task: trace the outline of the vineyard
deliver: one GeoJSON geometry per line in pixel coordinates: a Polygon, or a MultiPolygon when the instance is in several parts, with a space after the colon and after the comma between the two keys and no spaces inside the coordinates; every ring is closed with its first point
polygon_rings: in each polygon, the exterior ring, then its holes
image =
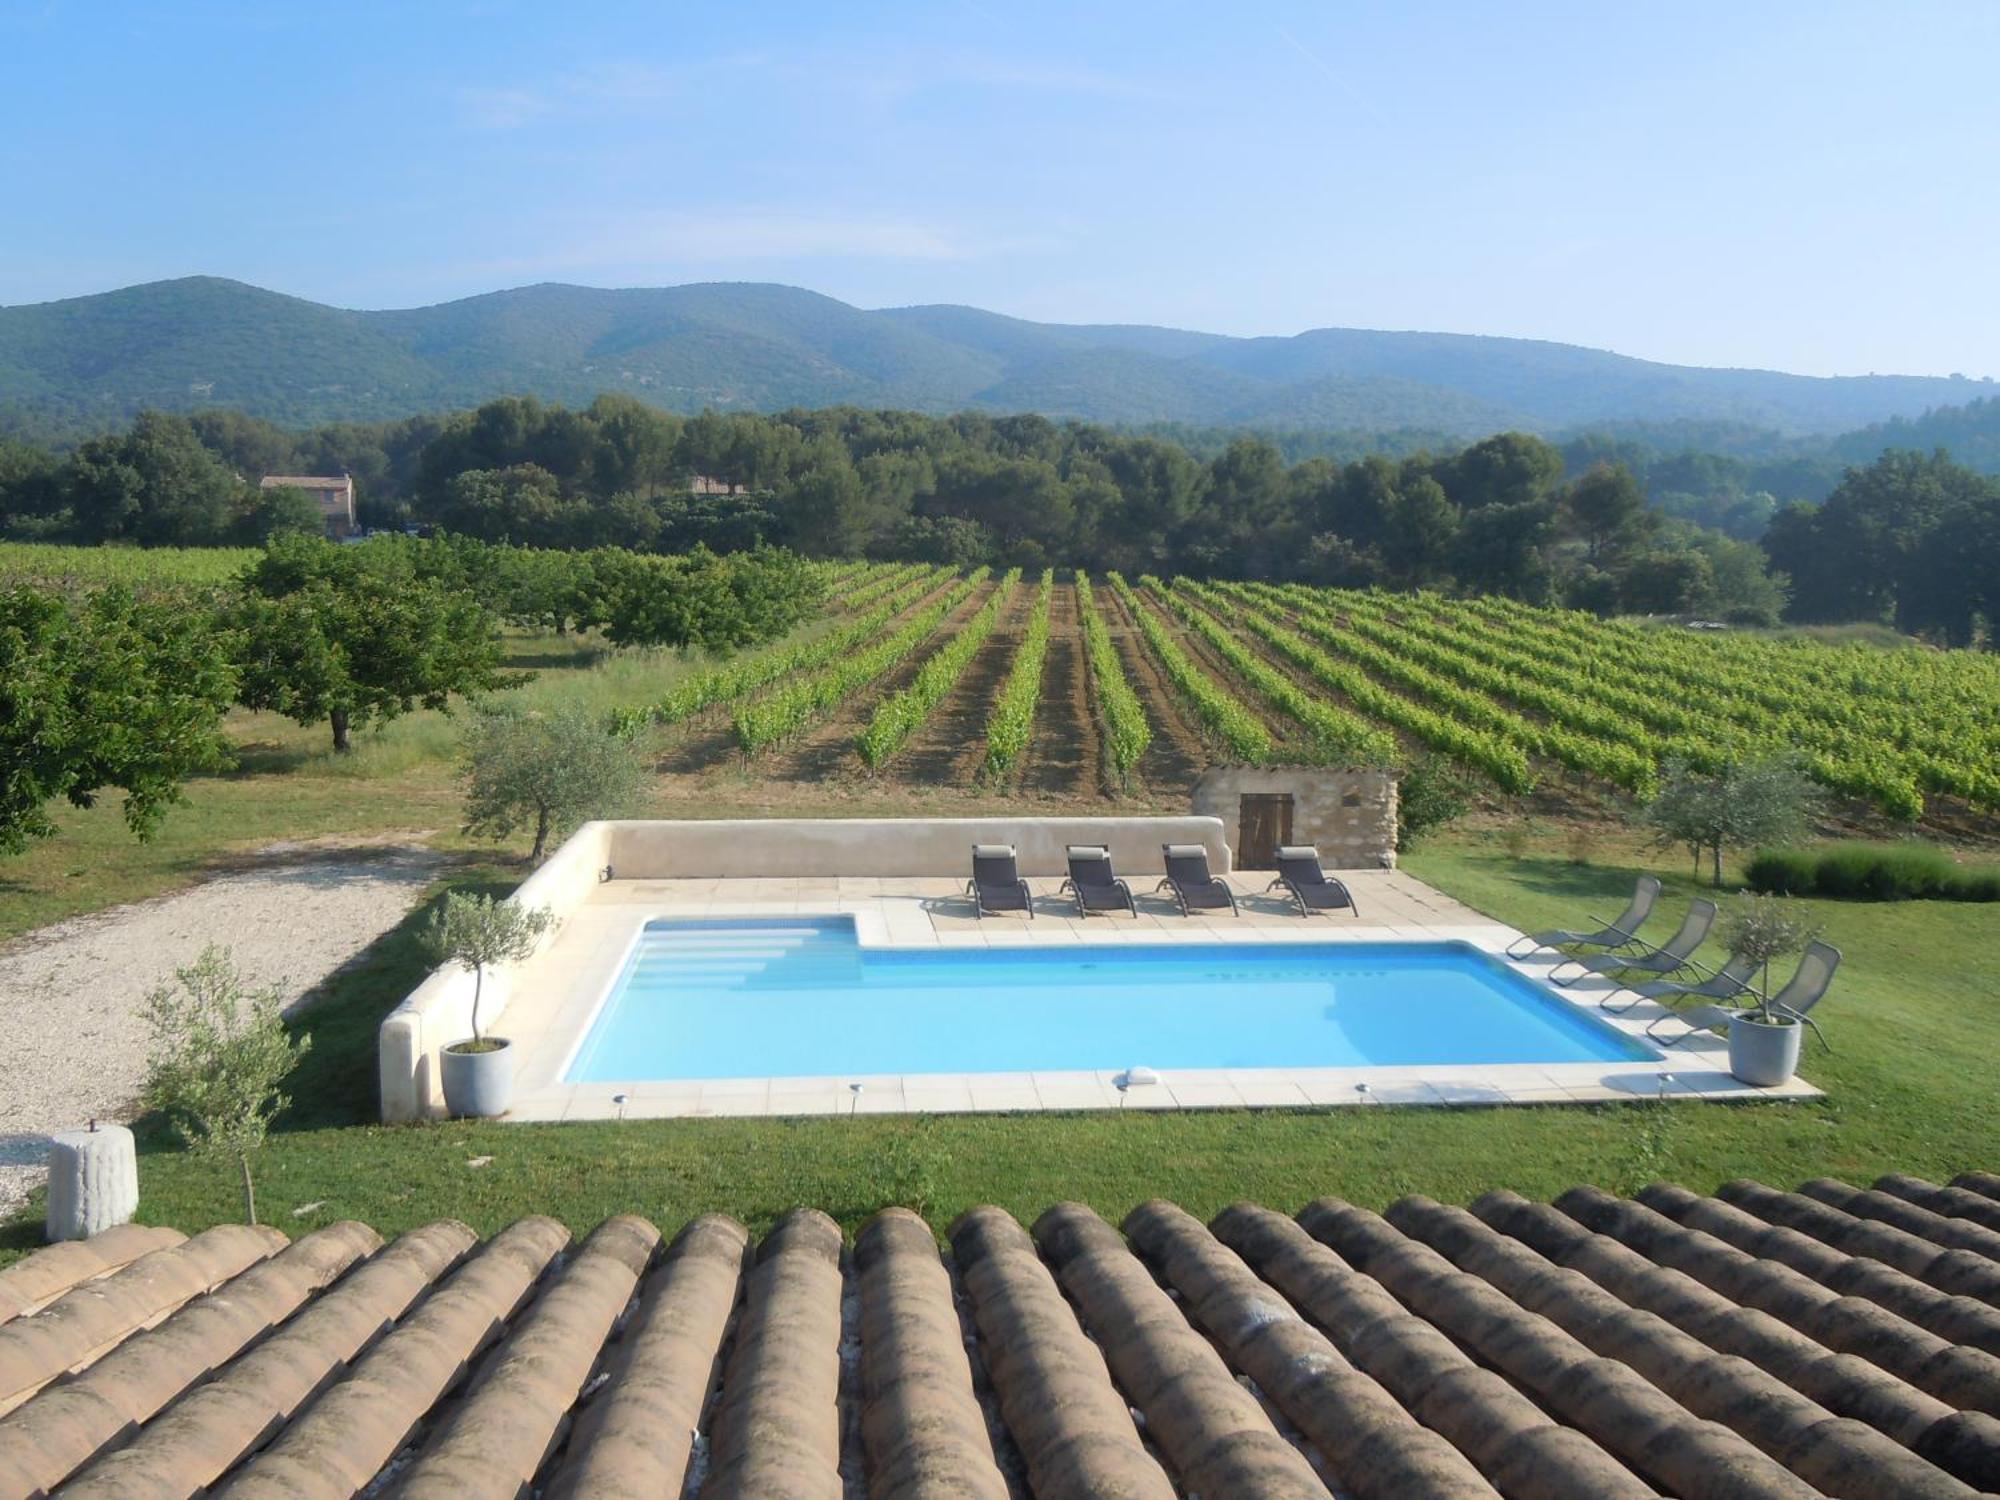
{"type": "Polygon", "coordinates": [[[849,775],[1000,790],[1177,794],[1209,763],[1393,766],[1430,753],[1461,763],[1501,794],[1649,798],[1669,760],[1705,769],[1789,751],[1833,794],[1905,823],[1946,813],[1984,823],[2000,814],[2000,660],[1988,654],[1863,646],[1640,626],[1510,602],[1175,579],[969,573],[915,565],[868,565],[835,573],[825,618],[810,630],[685,681],[643,715],[690,736],[709,724],[707,760],[783,780],[849,775]]]}
{"type": "MultiPolygon", "coordinates": [[[[751,784],[956,789],[985,796],[1178,803],[1210,764],[1400,766],[1431,755],[1463,766],[1501,799],[1539,796],[1565,806],[1611,806],[1650,798],[1670,762],[1702,770],[1787,752],[1856,815],[1992,835],[2000,829],[2000,657],[1988,652],[1897,649],[1744,633],[1643,626],[1508,601],[1045,570],[1034,576],[909,563],[810,564],[806,601],[758,632],[756,591],[780,573],[725,576],[728,561],[474,548],[436,557],[516,629],[544,633],[568,611],[618,671],[587,690],[621,732],[647,731],[660,748],[659,769],[698,801],[702,778],[724,773],[751,784]],[[603,642],[756,639],[766,643],[718,658],[603,642]],[[595,613],[550,601],[594,569],[595,613]]],[[[217,550],[88,549],[0,544],[0,580],[169,588],[223,583],[263,554],[217,550]]],[[[551,681],[543,702],[570,690],[551,681]]]]}

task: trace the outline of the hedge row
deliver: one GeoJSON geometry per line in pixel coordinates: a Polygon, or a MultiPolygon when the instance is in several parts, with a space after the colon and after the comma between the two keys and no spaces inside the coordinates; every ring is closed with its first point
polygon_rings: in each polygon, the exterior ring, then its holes
{"type": "Polygon", "coordinates": [[[1776,894],[1890,901],[1925,899],[1985,902],[2000,901],[2000,868],[1965,868],[1936,846],[1912,841],[1889,844],[1843,843],[1817,849],[1768,851],[1755,856],[1745,875],[1752,889],[1776,894]]]}

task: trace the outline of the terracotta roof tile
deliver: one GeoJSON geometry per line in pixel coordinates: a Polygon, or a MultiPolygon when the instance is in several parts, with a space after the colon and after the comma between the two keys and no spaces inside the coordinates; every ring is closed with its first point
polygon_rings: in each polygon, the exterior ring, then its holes
{"type": "Polygon", "coordinates": [[[1930,1500],[2000,1491],[2000,1175],[1967,1173],[1945,1186],[1898,1174],[1862,1189],[1821,1178],[1792,1194],[1741,1180],[1708,1198],[1661,1183],[1628,1200],[1583,1186],[1546,1205],[1496,1190],[1463,1209],[1409,1196],[1382,1214],[1323,1198],[1294,1218],[1242,1203],[1204,1224],[1165,1201],[1140,1205],[1118,1229],[1078,1204],[1053,1207],[1029,1231],[1000,1209],[974,1209],[952,1226],[946,1255],[917,1216],[891,1209],[865,1225],[850,1253],[825,1215],[796,1211],[758,1244],[731,1219],[696,1219],[664,1246],[654,1225],[621,1215],[573,1249],[553,1220],[523,1219],[481,1245],[463,1224],[435,1223],[385,1246],[363,1225],[341,1224],[300,1238],[227,1226],[182,1241],[168,1232],[127,1230],[38,1253],[0,1276],[1,1495],[234,1496],[681,1494],[702,1497],[1284,1497],[1806,1497],[1930,1500]]]}

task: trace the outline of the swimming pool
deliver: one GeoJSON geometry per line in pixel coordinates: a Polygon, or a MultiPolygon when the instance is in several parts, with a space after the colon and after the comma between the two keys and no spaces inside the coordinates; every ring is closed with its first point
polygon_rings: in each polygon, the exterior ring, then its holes
{"type": "Polygon", "coordinates": [[[1138,1065],[1167,1070],[1655,1061],[1657,1054],[1468,944],[1402,942],[1141,944],[907,949],[863,947],[849,917],[648,921],[561,1075],[570,1083],[1125,1069],[1138,1065]]]}

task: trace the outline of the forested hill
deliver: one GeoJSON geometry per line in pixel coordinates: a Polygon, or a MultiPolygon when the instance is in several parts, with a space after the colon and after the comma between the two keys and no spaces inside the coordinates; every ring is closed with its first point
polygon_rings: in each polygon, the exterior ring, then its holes
{"type": "Polygon", "coordinates": [[[1144,326],[1041,324],[951,305],[866,311],[796,287],[741,283],[617,290],[542,284],[409,311],[341,310],[218,278],[192,277],[50,303],[0,308],[0,405],[15,427],[54,437],[108,428],[144,406],[176,411],[225,405],[290,425],[393,418],[517,393],[582,404],[601,391],[626,392],[673,411],[814,408],[840,404],[921,411],[1033,412],[1127,425],[1158,422],[1265,429],[1419,430],[1467,438],[1506,428],[1546,431],[1619,423],[1741,423],[1793,435],[1830,434],[1962,403],[1992,388],[1963,380],[1893,376],[1818,378],[1772,372],[1671,366],[1549,341],[1325,328],[1283,338],[1240,338],[1144,326]]]}

